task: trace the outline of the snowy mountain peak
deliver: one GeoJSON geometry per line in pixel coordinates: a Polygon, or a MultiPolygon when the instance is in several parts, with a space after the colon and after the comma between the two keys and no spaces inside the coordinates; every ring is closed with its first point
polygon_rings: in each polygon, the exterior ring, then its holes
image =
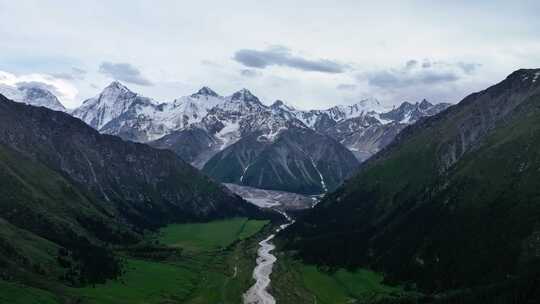
{"type": "Polygon", "coordinates": [[[91,126],[101,131],[104,126],[128,112],[133,115],[128,116],[132,121],[140,118],[139,114],[145,114],[153,113],[158,106],[158,103],[152,99],[138,95],[130,90],[118,81],[114,81],[103,89],[98,96],[85,100],[81,106],[71,112],[72,115],[84,121],[91,126]]]}
{"type": "Polygon", "coordinates": [[[106,86],[102,92],[102,94],[106,92],[131,92],[132,94],[132,91],[124,85],[118,81],[113,81],[107,86],[106,86]]]}
{"type": "Polygon", "coordinates": [[[424,99],[420,102],[419,107],[421,110],[425,110],[432,107],[434,105],[425,99],[424,99]]]}
{"type": "Polygon", "coordinates": [[[412,103],[407,101],[402,102],[399,106],[394,106],[392,110],[399,109],[410,109],[414,108],[415,104],[412,103]]]}
{"type": "Polygon", "coordinates": [[[231,100],[245,101],[249,102],[253,102],[260,103],[260,100],[248,90],[244,88],[244,89],[241,90],[235,93],[231,96],[231,100]]]}
{"type": "Polygon", "coordinates": [[[88,102],[97,103],[104,103],[113,104],[118,101],[122,101],[126,100],[131,99],[137,96],[137,94],[133,92],[128,88],[119,82],[118,81],[114,81],[107,85],[98,96],[83,101],[83,105],[88,102]]]}
{"type": "Polygon", "coordinates": [[[379,113],[389,109],[383,106],[379,100],[375,98],[366,98],[351,106],[352,109],[354,110],[368,112],[375,112],[379,113]]]}
{"type": "Polygon", "coordinates": [[[114,81],[113,81],[104,89],[118,89],[128,91],[130,91],[127,87],[120,82],[116,80],[114,81]]]}
{"type": "Polygon", "coordinates": [[[380,113],[380,118],[391,121],[398,121],[401,123],[410,124],[425,116],[430,116],[435,114],[445,109],[450,104],[440,103],[435,105],[429,102],[425,98],[420,102],[412,103],[408,102],[404,102],[398,107],[393,108],[392,110],[384,113],[380,113]]]}
{"type": "Polygon", "coordinates": [[[333,107],[325,111],[333,120],[338,121],[346,119],[353,118],[365,115],[369,113],[373,114],[376,113],[382,113],[390,110],[381,104],[377,99],[373,98],[368,98],[359,101],[359,102],[349,105],[341,105],[333,107]]]}
{"type": "Polygon", "coordinates": [[[281,109],[287,111],[295,111],[296,109],[292,106],[287,104],[281,100],[277,100],[269,107],[275,110],[281,109]]]}
{"type": "Polygon", "coordinates": [[[24,103],[35,106],[41,106],[46,107],[53,110],[60,111],[66,111],[65,107],[61,104],[57,97],[51,92],[45,88],[42,87],[38,84],[36,85],[32,83],[24,83],[16,86],[11,86],[0,84],[0,94],[2,94],[6,97],[14,101],[24,103]]]}
{"type": "Polygon", "coordinates": [[[219,97],[219,95],[214,91],[208,87],[206,86],[203,87],[195,93],[190,96],[197,99],[199,96],[206,96],[219,97]]]}

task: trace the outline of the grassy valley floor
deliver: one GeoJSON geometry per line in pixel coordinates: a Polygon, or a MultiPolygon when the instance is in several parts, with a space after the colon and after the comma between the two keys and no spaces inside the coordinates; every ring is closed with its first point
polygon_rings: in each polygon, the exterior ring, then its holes
{"type": "Polygon", "coordinates": [[[280,253],[271,277],[272,281],[271,292],[279,304],[298,304],[302,303],[317,304],[375,303],[398,302],[417,297],[415,293],[405,291],[401,286],[390,286],[383,284],[383,275],[364,269],[359,269],[354,272],[347,271],[342,269],[332,272],[324,271],[312,265],[307,265],[291,257],[286,253],[280,253]]]}
{"type": "Polygon", "coordinates": [[[66,288],[59,297],[49,292],[13,283],[0,281],[0,303],[32,303],[47,304],[62,303],[61,299],[71,298],[75,303],[88,304],[105,304],[202,303],[241,303],[243,294],[253,283],[251,275],[254,267],[257,247],[257,238],[250,238],[258,233],[269,222],[251,220],[244,218],[238,218],[205,223],[177,224],[166,227],[157,234],[151,235],[145,243],[153,245],[118,250],[124,261],[124,273],[119,279],[102,284],[80,288],[66,288]],[[140,248],[158,248],[146,250],[140,248]]]}
{"type": "Polygon", "coordinates": [[[61,303],[60,299],[50,292],[26,286],[16,283],[11,282],[7,282],[0,280],[0,303],[21,304],[35,303],[38,304],[54,304],[61,303]]]}

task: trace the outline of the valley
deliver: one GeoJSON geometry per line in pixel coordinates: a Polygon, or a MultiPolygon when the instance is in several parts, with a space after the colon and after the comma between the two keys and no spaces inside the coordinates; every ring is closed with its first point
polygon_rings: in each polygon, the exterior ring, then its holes
{"type": "Polygon", "coordinates": [[[0,304],[540,304],[540,0],[490,1],[243,1],[136,1],[0,0],[0,304]]]}
{"type": "MultiPolygon", "coordinates": [[[[66,113],[22,104],[3,99],[0,105],[1,126],[0,149],[1,178],[10,188],[3,188],[0,240],[0,261],[8,267],[1,281],[0,299],[54,303],[77,301],[81,303],[254,303],[413,303],[420,301],[443,303],[459,300],[465,303],[496,296],[500,285],[506,298],[527,291],[530,276],[536,276],[533,239],[518,261],[508,256],[518,251],[517,240],[527,236],[535,220],[534,205],[524,203],[536,192],[522,177],[532,165],[536,150],[535,105],[538,101],[535,71],[519,70],[488,90],[470,96],[456,106],[405,103],[385,113],[367,101],[343,110],[301,112],[280,102],[268,108],[246,89],[225,98],[206,88],[178,103],[214,100],[205,112],[226,133],[207,133],[212,128],[172,130],[173,134],[191,131],[173,140],[167,136],[148,145],[128,141],[99,132],[66,113]],[[511,182],[529,196],[516,196],[524,204],[505,214],[509,192],[483,196],[472,211],[461,205],[479,194],[485,178],[502,190],[511,182]],[[513,241],[505,244],[500,238],[505,234],[487,235],[473,223],[485,213],[509,226],[519,217],[521,229],[505,236],[513,241]],[[199,171],[181,159],[182,151],[189,151],[193,164],[200,161],[198,149],[206,145],[213,154],[199,171]],[[507,154],[522,160],[513,179],[504,179],[505,173],[489,166],[497,159],[513,173],[512,158],[498,159],[507,154]],[[315,121],[326,115],[337,120],[327,134],[315,121]],[[464,228],[469,227],[481,241],[464,246],[464,228]],[[487,255],[482,247],[496,240],[499,250],[487,255]],[[429,225],[429,244],[422,244],[418,239],[429,225]],[[473,268],[470,261],[454,265],[462,254],[477,262],[473,268]],[[455,258],[448,249],[451,243],[462,249],[455,258]],[[478,274],[485,272],[491,283],[484,286],[478,274]],[[512,279],[501,279],[501,270],[513,274],[512,279]],[[451,207],[443,207],[428,203],[442,200],[451,207]],[[523,147],[517,155],[510,143],[523,147]],[[506,263],[493,267],[489,264],[503,259],[506,263]],[[379,111],[358,109],[368,104],[379,111]],[[483,211],[494,200],[500,204],[483,211]],[[463,225],[457,227],[449,220],[462,221],[463,225]],[[395,237],[409,240],[393,244],[395,237]],[[465,273],[468,279],[466,286],[460,279],[465,273]],[[434,267],[442,258],[447,264],[434,267]],[[531,272],[519,269],[529,264],[531,272]],[[364,163],[361,155],[372,156],[364,163]],[[24,298],[16,296],[28,289],[24,298]],[[437,242],[444,237],[449,244],[437,242]],[[484,103],[491,104],[486,113],[484,103]]],[[[134,93],[119,83],[113,83],[97,98],[84,103],[83,107],[105,106],[100,102],[114,96],[113,105],[123,104],[124,110],[104,108],[100,118],[123,117],[141,105],[159,105],[134,93]]],[[[104,133],[110,122],[90,120],[104,133]]],[[[120,129],[128,135],[140,132],[129,127],[120,129]]]]}
{"type": "Polygon", "coordinates": [[[392,286],[384,282],[383,275],[366,269],[357,269],[353,271],[342,269],[335,270],[326,268],[322,269],[315,265],[305,264],[286,253],[281,253],[273,271],[272,280],[272,293],[276,299],[276,303],[300,303],[311,304],[320,303],[325,304],[368,303],[411,303],[415,303],[421,294],[412,291],[408,291],[402,286],[396,285],[392,286]]]}
{"type": "Polygon", "coordinates": [[[471,94],[455,105],[404,102],[389,109],[373,98],[324,110],[300,110],[279,100],[267,106],[246,88],[224,97],[206,86],[195,93],[165,103],[137,94],[116,80],[76,109],[65,109],[54,95],[41,85],[0,86],[0,102],[0,267],[0,301],[15,303],[205,303],[386,303],[486,303],[498,298],[506,301],[540,298],[535,288],[540,274],[538,255],[538,171],[540,70],[522,68],[485,90],[471,94]]]}

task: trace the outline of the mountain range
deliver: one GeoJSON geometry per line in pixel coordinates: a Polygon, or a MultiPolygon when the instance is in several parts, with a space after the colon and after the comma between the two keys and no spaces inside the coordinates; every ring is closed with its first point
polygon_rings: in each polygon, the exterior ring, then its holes
{"type": "MultiPolygon", "coordinates": [[[[414,286],[428,294],[433,294],[444,303],[533,303],[532,299],[540,298],[537,287],[540,274],[540,211],[538,182],[540,175],[540,69],[523,69],[515,72],[499,83],[485,90],[469,95],[458,104],[407,127],[397,135],[394,141],[361,165],[355,175],[300,218],[280,238],[286,246],[306,261],[329,267],[366,267],[386,273],[385,281],[414,286]]],[[[395,111],[395,116],[406,117],[395,111]]]]}
{"type": "MultiPolygon", "coordinates": [[[[377,99],[366,99],[351,105],[336,106],[325,110],[299,110],[279,100],[268,106],[264,104],[248,90],[243,89],[228,96],[222,96],[206,86],[194,94],[178,98],[171,102],[164,103],[135,93],[115,80],[99,94],[83,102],[81,106],[68,112],[102,133],[116,135],[126,140],[145,143],[158,148],[171,150],[185,160],[221,182],[234,183],[266,189],[282,190],[308,194],[322,193],[334,189],[354,171],[358,164],[383,148],[406,126],[424,117],[436,114],[450,105],[442,103],[434,105],[424,100],[414,104],[406,102],[395,108],[384,107],[377,99]]],[[[39,104],[39,100],[34,100],[32,104],[39,104]]]]}
{"type": "MultiPolygon", "coordinates": [[[[197,221],[236,216],[263,217],[263,212],[213,180],[230,183],[227,187],[249,193],[257,203],[265,191],[243,186],[310,194],[327,193],[315,207],[295,212],[296,222],[275,237],[278,246],[309,264],[318,264],[320,271],[365,268],[384,273],[384,283],[414,291],[415,299],[398,299],[398,303],[535,303],[540,297],[538,286],[540,275],[540,191],[536,184],[540,177],[540,69],[521,69],[495,85],[466,97],[456,105],[406,102],[389,110],[372,98],[355,104],[322,110],[301,111],[279,100],[268,107],[245,88],[225,98],[206,87],[193,94],[166,104],[141,96],[116,81],[75,110],[65,110],[51,92],[28,84],[0,89],[14,101],[0,95],[0,195],[0,277],[42,283],[53,276],[72,285],[102,282],[121,274],[121,264],[110,247],[134,244],[144,239],[145,232],[172,222],[197,221]],[[197,164],[202,173],[186,161],[197,164]]],[[[295,206],[307,202],[297,196],[295,206]]],[[[270,198],[262,204],[274,204],[270,198]]]]}

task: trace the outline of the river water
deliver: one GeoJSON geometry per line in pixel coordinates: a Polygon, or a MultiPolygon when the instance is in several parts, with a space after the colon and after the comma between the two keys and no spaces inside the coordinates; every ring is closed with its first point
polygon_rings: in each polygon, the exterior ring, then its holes
{"type": "Polygon", "coordinates": [[[276,302],[273,296],[268,292],[268,288],[271,282],[270,275],[271,275],[273,266],[278,259],[270,252],[276,248],[270,241],[275,237],[276,233],[286,228],[294,222],[286,213],[281,212],[287,220],[287,223],[282,225],[276,229],[274,233],[270,235],[259,243],[258,256],[256,261],[257,265],[253,271],[253,278],[257,281],[244,295],[244,304],[275,304],[276,302]]]}

